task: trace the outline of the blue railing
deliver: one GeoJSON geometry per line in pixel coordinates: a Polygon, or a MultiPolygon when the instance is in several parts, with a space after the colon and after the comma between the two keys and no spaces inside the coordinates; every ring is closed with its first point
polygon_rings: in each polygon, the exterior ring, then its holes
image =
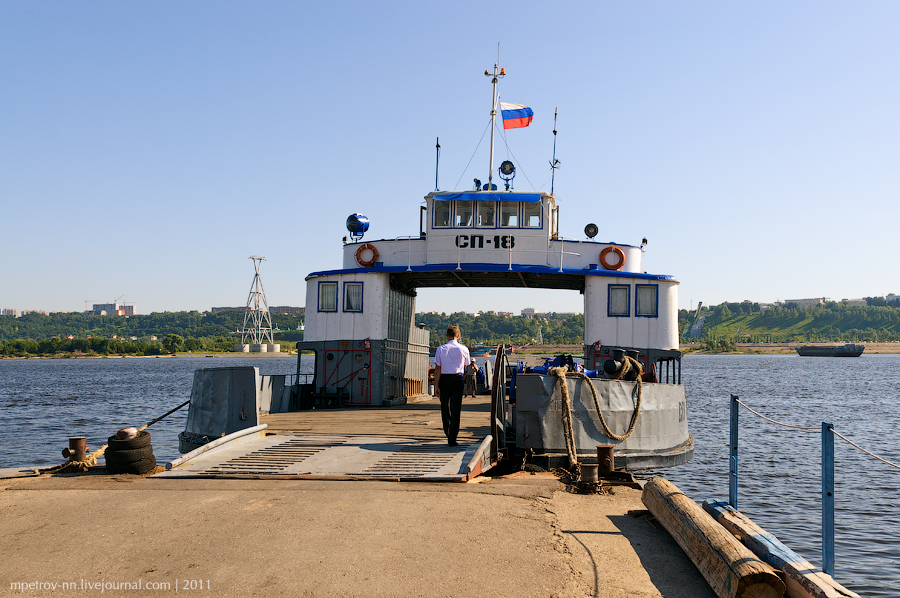
{"type": "Polygon", "coordinates": [[[764,416],[743,403],[737,395],[731,394],[729,464],[729,505],[738,510],[738,448],[739,410],[741,406],[761,418],[777,425],[800,430],[821,430],[821,447],[822,537],[822,569],[826,573],[834,577],[835,559],[835,488],[834,465],[834,436],[838,437],[859,450],[899,470],[900,466],[862,448],[834,430],[833,424],[823,421],[820,427],[798,426],[783,423],[764,416]]]}

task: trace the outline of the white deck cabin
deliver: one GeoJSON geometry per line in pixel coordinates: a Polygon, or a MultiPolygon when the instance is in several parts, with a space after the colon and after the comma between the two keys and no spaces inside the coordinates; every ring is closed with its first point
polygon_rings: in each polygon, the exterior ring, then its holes
{"type": "Polygon", "coordinates": [[[307,278],[305,337],[306,341],[389,339],[388,319],[391,290],[414,297],[417,287],[475,287],[554,288],[578,290],[584,294],[585,333],[584,344],[670,350],[678,350],[677,309],[677,281],[671,276],[645,273],[642,263],[642,246],[559,238],[559,210],[553,195],[543,192],[496,191],[429,192],[421,209],[419,236],[354,242],[344,244],[343,269],[311,273],[307,278]]]}

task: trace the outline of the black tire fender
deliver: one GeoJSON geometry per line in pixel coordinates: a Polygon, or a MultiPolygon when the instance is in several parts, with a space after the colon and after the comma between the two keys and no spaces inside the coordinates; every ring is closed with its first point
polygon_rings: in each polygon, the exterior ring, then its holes
{"type": "Polygon", "coordinates": [[[113,464],[107,463],[107,472],[111,474],[126,474],[143,475],[151,471],[156,468],[157,464],[155,457],[151,456],[150,458],[128,463],[120,464],[113,464]]]}
{"type": "Polygon", "coordinates": [[[124,464],[136,462],[154,457],[152,446],[149,446],[138,449],[117,451],[107,448],[104,455],[107,463],[124,464]]]}
{"type": "Polygon", "coordinates": [[[131,450],[143,448],[151,444],[151,438],[150,433],[145,430],[141,432],[136,438],[125,440],[120,440],[114,435],[109,438],[107,443],[110,449],[117,451],[126,450],[131,450]]]}

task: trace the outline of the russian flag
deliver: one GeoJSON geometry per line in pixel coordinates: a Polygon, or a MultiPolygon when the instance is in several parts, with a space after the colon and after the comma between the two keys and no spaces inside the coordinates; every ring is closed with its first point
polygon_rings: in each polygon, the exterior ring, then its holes
{"type": "Polygon", "coordinates": [[[500,106],[503,122],[504,129],[522,128],[530,125],[533,118],[533,112],[531,108],[524,105],[500,102],[500,106]]]}

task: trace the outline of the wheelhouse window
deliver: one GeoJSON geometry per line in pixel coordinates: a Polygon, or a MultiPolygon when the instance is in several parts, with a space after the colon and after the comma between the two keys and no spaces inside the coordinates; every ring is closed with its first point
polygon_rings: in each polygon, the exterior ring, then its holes
{"type": "Polygon", "coordinates": [[[630,285],[620,285],[610,284],[608,288],[608,316],[613,317],[628,317],[630,313],[629,297],[630,293],[630,285]]]}
{"type": "Polygon", "coordinates": [[[636,316],[643,317],[658,317],[658,285],[636,285],[636,296],[635,300],[636,306],[636,316]]]}
{"type": "Polygon", "coordinates": [[[433,203],[433,227],[438,228],[451,226],[451,202],[435,200],[433,203]]]}
{"type": "Polygon", "coordinates": [[[495,201],[476,201],[476,227],[496,228],[496,211],[497,207],[495,201]]]}
{"type": "Polygon", "coordinates": [[[528,228],[541,228],[541,210],[542,204],[538,202],[539,203],[527,203],[523,204],[523,227],[528,228]]]}
{"type": "Polygon", "coordinates": [[[507,201],[500,201],[500,227],[519,227],[518,220],[519,202],[507,201]]]}
{"type": "Polygon", "coordinates": [[[361,313],[363,310],[363,282],[344,282],[344,312],[354,312],[361,313]]]}
{"type": "Polygon", "coordinates": [[[337,282],[319,282],[318,293],[318,311],[323,312],[337,312],[337,307],[336,301],[337,297],[337,282]]]}
{"type": "Polygon", "coordinates": [[[455,212],[454,226],[458,228],[467,227],[471,227],[473,224],[473,202],[469,201],[459,201],[455,202],[456,209],[455,212]]]}

